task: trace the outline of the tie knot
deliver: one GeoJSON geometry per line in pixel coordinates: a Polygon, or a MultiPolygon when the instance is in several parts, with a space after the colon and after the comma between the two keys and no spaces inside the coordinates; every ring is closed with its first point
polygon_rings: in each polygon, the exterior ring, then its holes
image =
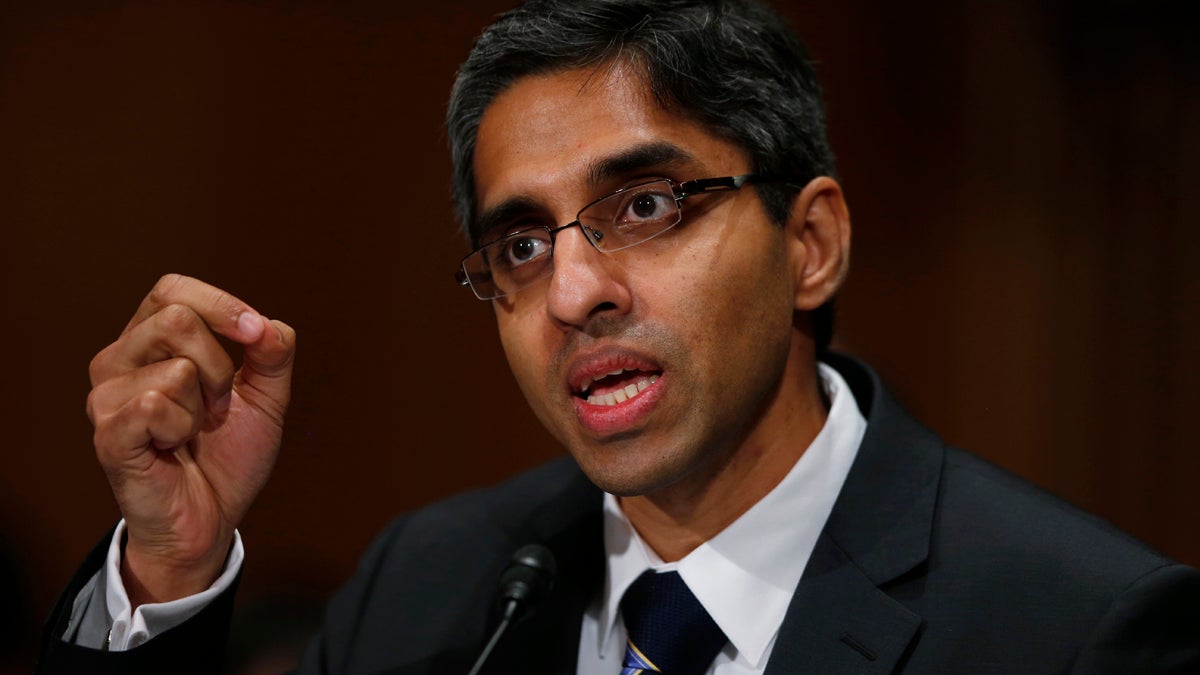
{"type": "Polygon", "coordinates": [[[622,599],[621,610],[629,640],[627,647],[623,675],[631,675],[645,671],[662,673],[666,675],[703,675],[726,642],[725,636],[677,572],[658,573],[648,569],[629,587],[622,599]]]}

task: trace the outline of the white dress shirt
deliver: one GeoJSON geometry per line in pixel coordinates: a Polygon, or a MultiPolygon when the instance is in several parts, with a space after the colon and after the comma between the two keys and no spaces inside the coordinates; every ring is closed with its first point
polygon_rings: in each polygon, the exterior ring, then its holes
{"type": "Polygon", "coordinates": [[[199,593],[169,602],[144,604],[134,609],[120,575],[121,557],[121,544],[125,531],[125,521],[121,519],[111,539],[104,568],[95,574],[76,596],[68,626],[62,639],[93,648],[104,648],[110,651],[123,651],[139,646],[154,637],[185,622],[213,601],[234,582],[244,560],[244,549],[240,534],[235,531],[233,544],[221,574],[209,588],[199,593]]]}
{"type": "MultiPolygon", "coordinates": [[[[677,571],[729,640],[709,671],[709,675],[749,675],[763,672],[790,599],[856,455],[866,424],[846,383],[834,369],[818,363],[819,377],[831,407],[825,425],[794,467],[774,489],[727,528],[676,563],[665,563],[643,542],[624,515],[615,496],[604,495],[604,541],[608,567],[603,594],[593,602],[583,617],[577,675],[613,675],[620,672],[626,635],[618,603],[629,585],[646,569],[677,571]]],[[[245,553],[238,533],[223,573],[210,588],[196,595],[166,603],[143,605],[133,610],[120,576],[120,546],[124,525],[122,521],[113,537],[105,567],[77,597],[71,621],[64,638],[73,641],[84,615],[99,608],[87,606],[95,584],[105,583],[104,600],[111,628],[107,648],[115,652],[132,648],[186,621],[230,586],[241,567],[245,553]]]]}
{"type": "Polygon", "coordinates": [[[606,494],[604,505],[604,541],[608,567],[603,591],[583,616],[577,675],[615,675],[621,671],[626,635],[619,608],[624,591],[646,570],[677,571],[729,640],[708,671],[709,675],[747,675],[763,673],[793,593],[849,471],[867,426],[846,383],[834,369],[819,363],[819,376],[831,406],[825,425],[785,478],[769,493],[724,530],[675,563],[664,563],[641,539],[620,508],[617,498],[606,494]]]}

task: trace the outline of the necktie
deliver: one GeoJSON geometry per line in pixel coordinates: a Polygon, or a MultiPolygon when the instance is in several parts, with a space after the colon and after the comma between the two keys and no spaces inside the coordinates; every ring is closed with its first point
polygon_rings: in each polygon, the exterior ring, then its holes
{"type": "Polygon", "coordinates": [[[665,675],[703,675],[726,642],[725,636],[687,586],[677,572],[657,573],[648,569],[629,587],[622,599],[621,610],[629,639],[621,675],[640,675],[644,673],[661,673],[665,675]]]}

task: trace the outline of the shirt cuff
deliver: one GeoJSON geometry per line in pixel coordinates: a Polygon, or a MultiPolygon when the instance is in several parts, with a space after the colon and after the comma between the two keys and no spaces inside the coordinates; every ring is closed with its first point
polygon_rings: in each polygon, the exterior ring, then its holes
{"type": "Polygon", "coordinates": [[[125,522],[123,518],[115,530],[106,559],[106,605],[111,624],[107,645],[109,651],[123,651],[139,646],[149,640],[185,622],[209,604],[232,585],[240,570],[244,559],[244,550],[240,534],[235,530],[232,548],[227,558],[223,572],[209,588],[199,593],[168,602],[144,604],[133,610],[120,574],[121,554],[121,542],[125,533],[125,522]]]}

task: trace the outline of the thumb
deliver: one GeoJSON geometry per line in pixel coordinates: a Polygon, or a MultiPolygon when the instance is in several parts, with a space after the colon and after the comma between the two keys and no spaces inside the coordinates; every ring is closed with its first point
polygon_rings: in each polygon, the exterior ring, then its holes
{"type": "Polygon", "coordinates": [[[290,388],[296,340],[295,331],[285,323],[261,317],[263,332],[255,342],[244,345],[244,361],[238,378],[243,386],[239,388],[239,394],[253,404],[271,411],[277,411],[281,418],[290,398],[290,388]]]}

